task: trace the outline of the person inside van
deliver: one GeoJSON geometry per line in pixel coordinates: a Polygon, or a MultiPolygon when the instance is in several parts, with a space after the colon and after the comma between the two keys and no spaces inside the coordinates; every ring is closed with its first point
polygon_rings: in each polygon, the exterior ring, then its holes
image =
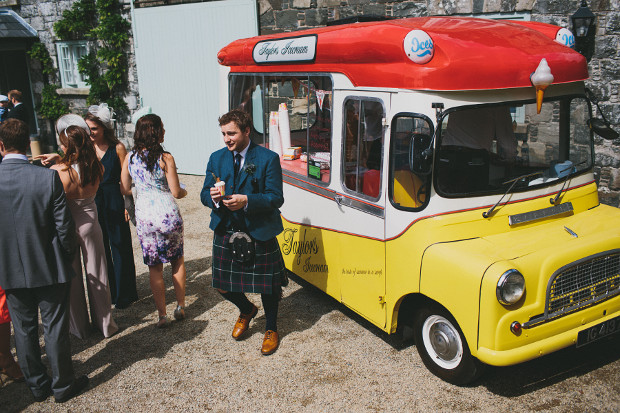
{"type": "Polygon", "coordinates": [[[517,154],[517,142],[514,132],[509,106],[487,106],[456,111],[449,114],[447,128],[442,137],[442,148],[446,146],[455,146],[474,149],[483,149],[505,161],[515,161],[517,154]],[[497,152],[493,150],[493,141],[496,141],[497,152]]]}
{"type": "Polygon", "coordinates": [[[518,145],[514,132],[509,106],[486,106],[459,110],[449,113],[446,129],[443,133],[439,158],[439,167],[438,190],[451,194],[462,193],[469,193],[473,191],[484,191],[489,189],[489,180],[490,164],[502,164],[509,167],[516,162],[518,145]]]}

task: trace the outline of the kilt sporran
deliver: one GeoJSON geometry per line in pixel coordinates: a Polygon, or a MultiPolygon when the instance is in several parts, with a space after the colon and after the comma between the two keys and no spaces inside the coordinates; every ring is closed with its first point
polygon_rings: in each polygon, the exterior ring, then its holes
{"type": "Polygon", "coordinates": [[[233,260],[242,263],[248,263],[254,260],[255,254],[255,246],[254,241],[247,233],[238,231],[240,232],[235,232],[230,236],[229,243],[231,247],[233,260]]]}

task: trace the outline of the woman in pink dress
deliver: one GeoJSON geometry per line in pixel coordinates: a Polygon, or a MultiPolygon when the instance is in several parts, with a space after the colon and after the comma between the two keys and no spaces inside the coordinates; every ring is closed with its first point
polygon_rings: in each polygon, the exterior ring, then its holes
{"type": "MultiPolygon", "coordinates": [[[[89,137],[88,128],[85,123],[80,126],[73,125],[59,131],[59,139],[65,156],[51,168],[57,170],[64,186],[68,205],[75,221],[81,253],[84,263],[90,308],[90,319],[107,338],[111,336],[119,330],[111,315],[111,298],[107,274],[107,265],[102,233],[98,220],[95,196],[103,175],[103,167],[97,156],[89,137]]],[[[78,276],[73,279],[72,284],[70,310],[70,332],[80,338],[85,338],[90,328],[82,275],[82,267],[79,251],[74,258],[73,267],[78,276]]]]}

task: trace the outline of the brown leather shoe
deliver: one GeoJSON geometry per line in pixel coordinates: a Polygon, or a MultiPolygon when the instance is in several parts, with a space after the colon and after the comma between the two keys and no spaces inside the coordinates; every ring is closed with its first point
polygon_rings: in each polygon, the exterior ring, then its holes
{"type": "Polygon", "coordinates": [[[239,340],[242,334],[246,332],[249,326],[251,319],[255,317],[259,309],[254,305],[252,311],[248,314],[240,314],[240,315],[233,329],[232,336],[235,340],[239,340]]]}
{"type": "Polygon", "coordinates": [[[265,334],[264,340],[262,345],[261,352],[264,355],[269,355],[274,353],[278,349],[279,345],[279,336],[277,332],[278,331],[268,330],[265,334]]]}

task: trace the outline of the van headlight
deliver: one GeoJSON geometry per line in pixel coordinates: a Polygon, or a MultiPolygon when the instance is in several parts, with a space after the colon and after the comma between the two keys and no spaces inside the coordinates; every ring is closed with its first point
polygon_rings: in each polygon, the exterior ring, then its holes
{"type": "Polygon", "coordinates": [[[496,290],[496,295],[499,302],[504,305],[512,305],[519,301],[525,293],[525,280],[522,274],[517,269],[511,269],[502,274],[498,282],[496,290]]]}

